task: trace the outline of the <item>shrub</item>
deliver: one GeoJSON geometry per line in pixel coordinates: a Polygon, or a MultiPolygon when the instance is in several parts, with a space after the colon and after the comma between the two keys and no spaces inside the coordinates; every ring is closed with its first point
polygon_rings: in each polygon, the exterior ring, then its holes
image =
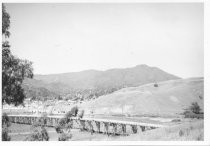
{"type": "Polygon", "coordinates": [[[189,129],[192,130],[194,129],[193,126],[190,126],[189,129]]]}
{"type": "Polygon", "coordinates": [[[24,140],[29,141],[47,141],[49,140],[49,136],[47,131],[45,127],[47,123],[47,117],[46,115],[42,115],[34,124],[33,122],[32,129],[32,133],[24,140]]]}
{"type": "Polygon", "coordinates": [[[154,87],[158,87],[158,84],[156,83],[155,82],[154,87]]]}
{"type": "Polygon", "coordinates": [[[2,141],[10,141],[11,139],[11,138],[8,134],[8,126],[7,128],[6,126],[2,128],[2,141]]]}
{"type": "Polygon", "coordinates": [[[12,124],[11,123],[7,114],[5,113],[3,113],[2,118],[2,125],[8,127],[12,124]]]}
{"type": "Polygon", "coordinates": [[[49,136],[47,130],[43,127],[41,127],[41,133],[43,140],[48,141],[49,140],[49,136]]]}
{"type": "Polygon", "coordinates": [[[170,122],[181,122],[181,120],[179,119],[174,119],[170,122]]]}
{"type": "Polygon", "coordinates": [[[49,136],[47,131],[43,126],[39,127],[41,126],[37,127],[33,130],[33,131],[26,139],[26,141],[48,141],[49,140],[49,136]]]}
{"type": "Polygon", "coordinates": [[[58,141],[67,141],[72,138],[72,135],[70,134],[61,133],[59,136],[58,141]]]}
{"type": "Polygon", "coordinates": [[[203,119],[204,118],[204,114],[196,114],[190,111],[186,111],[183,113],[185,118],[192,118],[203,119]]]}
{"type": "Polygon", "coordinates": [[[204,96],[199,95],[199,99],[201,99],[202,101],[203,97],[204,96]]]}
{"type": "Polygon", "coordinates": [[[190,107],[190,109],[193,113],[198,114],[200,113],[201,109],[197,102],[193,102],[190,107]]]}
{"type": "Polygon", "coordinates": [[[7,114],[5,113],[3,113],[2,118],[2,141],[10,141],[11,139],[11,138],[8,134],[9,131],[8,128],[11,124],[11,123],[7,114]]]}
{"type": "Polygon", "coordinates": [[[62,133],[62,127],[61,126],[57,124],[55,127],[56,132],[58,133],[62,133]]]}
{"type": "Polygon", "coordinates": [[[196,139],[198,141],[202,141],[203,139],[203,134],[199,134],[196,139]]]}

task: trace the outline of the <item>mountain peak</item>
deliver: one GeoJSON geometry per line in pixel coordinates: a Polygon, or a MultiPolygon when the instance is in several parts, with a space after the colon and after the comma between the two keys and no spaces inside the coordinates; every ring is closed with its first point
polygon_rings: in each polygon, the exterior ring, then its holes
{"type": "Polygon", "coordinates": [[[134,66],[136,67],[150,67],[148,65],[144,64],[140,64],[138,65],[134,66]]]}

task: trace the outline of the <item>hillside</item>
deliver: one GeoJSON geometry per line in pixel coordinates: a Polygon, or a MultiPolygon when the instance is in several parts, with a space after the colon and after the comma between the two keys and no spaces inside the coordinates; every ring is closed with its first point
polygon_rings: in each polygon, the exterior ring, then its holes
{"type": "MultiPolygon", "coordinates": [[[[23,86],[26,91],[27,95],[30,96],[28,89],[32,92],[36,93],[41,88],[47,92],[58,95],[69,94],[73,92],[82,92],[85,90],[89,90],[88,93],[91,90],[100,90],[100,93],[93,93],[99,95],[104,95],[104,93],[110,93],[124,87],[132,87],[141,85],[154,82],[167,81],[165,80],[179,79],[179,77],[169,74],[158,68],[154,67],[150,67],[146,65],[139,65],[132,68],[118,69],[112,69],[105,71],[87,70],[87,71],[68,73],[59,74],[43,75],[35,75],[33,79],[25,79],[23,86]]],[[[81,93],[79,94],[85,94],[81,93]]],[[[51,96],[51,94],[48,95],[51,96]]]]}
{"type": "Polygon", "coordinates": [[[158,83],[158,87],[154,87],[154,84],[148,84],[136,87],[132,87],[124,88],[113,93],[108,95],[102,96],[95,100],[82,104],[81,107],[85,109],[87,115],[89,110],[93,110],[94,114],[103,114],[107,115],[120,114],[143,115],[174,115],[177,113],[183,113],[184,109],[190,106],[192,102],[198,102],[203,110],[203,78],[191,78],[189,79],[184,79],[172,80],[158,83]]]}

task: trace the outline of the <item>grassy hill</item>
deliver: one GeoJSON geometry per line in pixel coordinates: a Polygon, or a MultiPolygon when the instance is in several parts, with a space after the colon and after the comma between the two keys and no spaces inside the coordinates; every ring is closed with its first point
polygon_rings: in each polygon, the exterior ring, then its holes
{"type": "Polygon", "coordinates": [[[109,115],[120,114],[143,115],[175,115],[183,112],[186,108],[190,106],[192,102],[197,102],[203,110],[203,78],[190,78],[188,79],[180,79],[161,82],[158,83],[158,87],[154,87],[154,84],[148,84],[136,87],[132,87],[124,88],[113,93],[108,95],[102,96],[97,99],[83,104],[81,107],[85,109],[87,115],[91,110],[96,114],[102,114],[109,115]]]}

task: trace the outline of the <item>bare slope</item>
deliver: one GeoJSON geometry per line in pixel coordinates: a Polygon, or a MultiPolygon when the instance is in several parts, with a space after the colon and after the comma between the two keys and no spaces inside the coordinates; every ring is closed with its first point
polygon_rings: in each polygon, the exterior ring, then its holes
{"type": "Polygon", "coordinates": [[[116,114],[146,115],[173,115],[177,113],[182,113],[185,108],[189,107],[192,102],[198,102],[203,110],[203,78],[192,78],[188,79],[184,79],[172,80],[158,83],[159,87],[154,87],[154,84],[147,84],[142,86],[134,87],[124,88],[113,93],[108,95],[102,96],[95,100],[85,103],[81,106],[86,109],[86,114],[92,110],[96,114],[105,114],[109,115],[116,114]]]}

